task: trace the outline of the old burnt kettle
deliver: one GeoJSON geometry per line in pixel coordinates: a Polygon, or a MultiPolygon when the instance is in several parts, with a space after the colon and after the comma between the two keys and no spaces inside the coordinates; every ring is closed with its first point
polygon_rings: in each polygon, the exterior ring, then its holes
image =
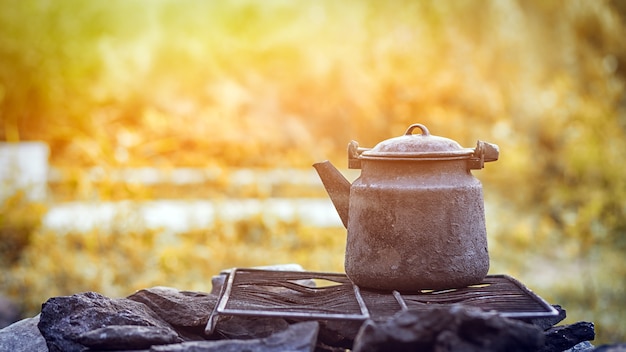
{"type": "Polygon", "coordinates": [[[347,231],[345,270],[348,277],[360,287],[384,290],[415,291],[426,289],[443,289],[463,287],[481,282],[487,274],[489,266],[482,185],[469,171],[484,168],[484,162],[498,160],[499,150],[497,145],[478,140],[476,148],[463,148],[455,140],[431,135],[424,125],[412,124],[404,135],[386,140],[369,149],[360,147],[353,140],[348,147],[348,168],[361,169],[361,175],[351,184],[328,160],[314,165],[347,231]],[[420,135],[413,132],[421,129],[420,135]]]}

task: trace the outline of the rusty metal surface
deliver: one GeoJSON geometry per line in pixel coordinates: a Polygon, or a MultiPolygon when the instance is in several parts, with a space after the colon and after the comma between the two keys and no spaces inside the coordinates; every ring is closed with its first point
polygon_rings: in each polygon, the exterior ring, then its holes
{"type": "Polygon", "coordinates": [[[213,331],[220,315],[274,317],[312,319],[345,320],[363,321],[371,317],[361,296],[359,287],[353,284],[344,274],[294,271],[279,271],[235,268],[229,273],[227,282],[222,288],[218,301],[208,321],[205,331],[208,335],[213,331]],[[324,285],[319,286],[314,280],[323,281],[324,285]]]}
{"type": "Polygon", "coordinates": [[[456,141],[443,137],[435,136],[431,135],[428,129],[423,124],[412,124],[407,130],[403,136],[396,137],[380,142],[373,149],[365,150],[360,154],[360,159],[385,160],[394,159],[413,160],[417,159],[424,160],[439,160],[468,159],[475,151],[470,148],[462,148],[456,141]],[[423,132],[420,134],[413,134],[414,129],[419,129],[423,132]]]}
{"type": "Polygon", "coordinates": [[[461,287],[480,282],[487,275],[489,264],[482,186],[480,181],[465,171],[465,162],[461,160],[452,161],[398,162],[370,161],[363,165],[363,174],[351,185],[349,206],[345,262],[345,271],[352,281],[363,288],[406,291],[410,290],[461,287]]]}
{"type": "Polygon", "coordinates": [[[396,291],[385,292],[360,289],[343,274],[333,273],[277,271],[239,268],[234,270],[229,274],[227,282],[223,287],[218,302],[208,321],[205,331],[208,335],[213,331],[220,316],[241,316],[274,317],[327,320],[348,320],[363,321],[369,318],[377,320],[388,318],[400,310],[415,309],[429,305],[447,305],[459,303],[480,308],[487,311],[493,311],[502,316],[517,319],[526,319],[553,316],[558,313],[554,308],[517,280],[507,275],[489,275],[479,284],[458,289],[438,290],[423,290],[419,292],[403,293],[396,291]],[[324,285],[315,287],[313,282],[321,280],[324,285]]]}
{"type": "Polygon", "coordinates": [[[360,176],[351,184],[328,161],[314,165],[347,231],[345,271],[350,280],[361,288],[405,291],[409,290],[458,288],[481,282],[489,271],[489,261],[482,186],[479,180],[471,174],[470,170],[483,168],[485,162],[498,160],[499,150],[496,145],[479,141],[476,148],[463,148],[451,139],[431,135],[424,125],[412,124],[403,135],[383,141],[371,149],[360,148],[354,140],[348,145],[349,166],[362,169],[360,176]],[[422,134],[413,134],[418,128],[422,134]]]}
{"type": "Polygon", "coordinates": [[[507,275],[489,275],[481,283],[458,289],[436,290],[425,290],[419,293],[406,293],[401,295],[405,308],[399,303],[397,298],[393,298],[388,294],[379,292],[362,290],[362,296],[373,318],[377,319],[390,317],[401,309],[419,309],[429,305],[448,305],[459,303],[480,308],[486,311],[495,311],[502,316],[517,319],[526,319],[552,316],[557,314],[557,310],[517,280],[507,275]]]}

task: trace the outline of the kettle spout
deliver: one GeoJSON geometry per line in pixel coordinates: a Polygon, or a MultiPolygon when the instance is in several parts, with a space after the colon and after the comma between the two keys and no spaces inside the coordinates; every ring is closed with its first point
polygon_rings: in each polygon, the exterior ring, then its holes
{"type": "Polygon", "coordinates": [[[320,178],[338,213],[345,228],[347,228],[348,222],[349,199],[351,183],[328,161],[323,161],[313,165],[320,177],[320,178]]]}

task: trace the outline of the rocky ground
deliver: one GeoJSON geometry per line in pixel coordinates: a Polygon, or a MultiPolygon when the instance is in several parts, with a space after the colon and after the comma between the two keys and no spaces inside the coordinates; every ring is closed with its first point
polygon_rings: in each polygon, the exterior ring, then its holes
{"type": "Polygon", "coordinates": [[[590,322],[580,322],[569,325],[557,326],[565,317],[565,310],[558,306],[559,316],[525,322],[501,317],[495,313],[461,305],[437,305],[424,310],[405,310],[384,321],[298,321],[274,317],[254,317],[234,316],[222,317],[211,334],[204,333],[207,322],[219,298],[219,286],[210,293],[182,291],[165,287],[154,287],[139,291],[125,298],[110,298],[94,292],[79,293],[69,296],[53,297],[44,302],[40,315],[19,321],[0,330],[0,351],[174,351],[181,352],[204,351],[342,351],[349,349],[362,352],[371,351],[547,351],[626,351],[626,345],[594,346],[589,342],[595,338],[594,324],[590,322]]]}

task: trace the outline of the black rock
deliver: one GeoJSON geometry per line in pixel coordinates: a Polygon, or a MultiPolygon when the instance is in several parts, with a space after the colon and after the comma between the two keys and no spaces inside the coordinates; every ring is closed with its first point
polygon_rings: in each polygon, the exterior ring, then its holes
{"type": "Polygon", "coordinates": [[[0,296],[0,329],[8,326],[19,320],[20,316],[20,310],[17,304],[16,304],[11,300],[1,295],[0,296]]]}
{"type": "Polygon", "coordinates": [[[292,324],[285,330],[274,334],[268,337],[260,339],[240,340],[198,341],[178,343],[169,345],[153,346],[149,351],[158,352],[238,352],[242,351],[251,352],[282,352],[286,351],[295,352],[313,352],[315,349],[319,325],[314,321],[292,324]]]}
{"type": "Polygon", "coordinates": [[[217,301],[217,296],[211,294],[199,292],[180,291],[176,289],[167,287],[155,287],[141,290],[127,297],[128,299],[145,304],[147,306],[164,320],[174,326],[187,327],[196,327],[201,326],[203,329],[217,301]]]}
{"type": "Polygon", "coordinates": [[[165,331],[176,333],[172,326],[142,303],[127,299],[111,299],[94,292],[88,292],[69,296],[55,297],[50,299],[43,304],[38,326],[41,333],[45,339],[50,352],[61,352],[83,351],[87,348],[79,342],[83,334],[96,329],[114,325],[127,325],[148,326],[161,328],[165,331]]]}
{"type": "Polygon", "coordinates": [[[566,350],[573,347],[581,342],[593,340],[595,337],[595,333],[594,324],[590,322],[578,322],[573,324],[553,327],[545,331],[546,340],[545,345],[541,351],[542,352],[558,352],[566,350]]]}
{"type": "Polygon", "coordinates": [[[536,326],[518,321],[501,317],[494,313],[489,313],[476,308],[458,305],[443,307],[425,307],[424,309],[403,311],[384,322],[376,322],[369,320],[364,323],[356,338],[353,352],[395,351],[535,351],[543,345],[544,337],[542,330],[536,326]]]}
{"type": "Polygon", "coordinates": [[[319,321],[320,325],[318,336],[318,343],[330,346],[342,347],[342,348],[347,349],[351,348],[362,324],[362,321],[338,320],[324,320],[319,321]]]}
{"type": "Polygon", "coordinates": [[[566,310],[559,305],[552,305],[557,310],[558,314],[556,316],[550,317],[530,319],[530,323],[539,326],[542,330],[546,330],[552,327],[566,318],[566,310]]]}
{"type": "Polygon", "coordinates": [[[216,275],[212,277],[212,288],[210,293],[219,296],[228,276],[227,274],[223,273],[222,274],[216,275]]]}
{"type": "Polygon", "coordinates": [[[220,316],[213,335],[223,339],[254,339],[267,337],[278,332],[284,331],[289,328],[289,324],[285,319],[274,317],[255,317],[233,316],[220,316]]]}
{"type": "Polygon", "coordinates": [[[130,350],[147,349],[154,345],[160,345],[176,343],[180,341],[177,333],[172,330],[161,327],[130,325],[113,325],[86,332],[80,335],[77,340],[79,343],[94,350],[130,350]]]}
{"type": "Polygon", "coordinates": [[[14,323],[0,330],[0,351],[22,352],[47,351],[46,341],[41,334],[37,326],[39,319],[39,315],[32,318],[28,318],[14,323]]]}

